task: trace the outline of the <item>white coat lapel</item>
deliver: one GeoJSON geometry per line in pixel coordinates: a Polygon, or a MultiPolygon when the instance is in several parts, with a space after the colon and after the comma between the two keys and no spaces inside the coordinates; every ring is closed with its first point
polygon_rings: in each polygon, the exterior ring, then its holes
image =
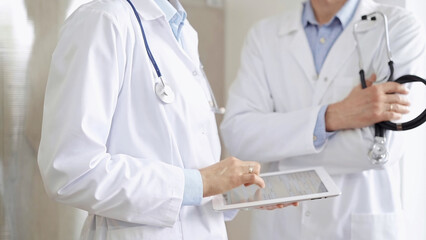
{"type": "Polygon", "coordinates": [[[362,15],[364,15],[373,11],[376,4],[369,0],[361,0],[359,4],[358,8],[351,21],[345,29],[341,35],[336,41],[330,51],[326,59],[319,75],[319,80],[316,86],[315,95],[313,99],[313,104],[319,104],[321,100],[324,96],[331,83],[335,80],[339,72],[347,62],[353,54],[356,54],[356,42],[353,35],[353,29],[354,23],[360,19],[362,15]]]}
{"type": "Polygon", "coordinates": [[[278,36],[283,39],[283,45],[286,44],[289,46],[282,46],[290,52],[312,86],[314,86],[317,78],[317,75],[312,54],[305,32],[303,28],[302,23],[301,17],[302,17],[303,6],[301,4],[300,9],[294,11],[294,13],[289,15],[289,17],[284,19],[280,29],[279,28],[278,36]]]}
{"type": "Polygon", "coordinates": [[[185,21],[185,25],[182,29],[182,36],[181,34],[182,45],[177,41],[171,30],[168,22],[164,19],[162,26],[163,30],[168,33],[165,36],[165,40],[169,46],[171,46],[176,55],[184,62],[189,71],[193,71],[198,68],[199,61],[198,56],[198,37],[196,32],[189,23],[188,21],[185,21]]]}
{"type": "Polygon", "coordinates": [[[182,30],[182,45],[184,49],[183,53],[195,64],[198,66],[199,64],[198,43],[198,35],[196,31],[193,28],[188,21],[185,21],[185,25],[182,30]]]}

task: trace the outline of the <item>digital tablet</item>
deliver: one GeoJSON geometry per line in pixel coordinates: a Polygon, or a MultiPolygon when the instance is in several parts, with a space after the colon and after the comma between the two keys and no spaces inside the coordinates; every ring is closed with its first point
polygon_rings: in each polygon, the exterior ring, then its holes
{"type": "Polygon", "coordinates": [[[327,172],[320,166],[315,168],[267,173],[259,175],[264,179],[266,185],[264,189],[260,188],[256,185],[252,185],[247,187],[243,185],[228,192],[223,195],[218,195],[213,198],[213,208],[217,211],[221,211],[233,209],[250,208],[273,205],[284,203],[290,203],[309,200],[313,200],[337,196],[341,193],[327,172]]]}

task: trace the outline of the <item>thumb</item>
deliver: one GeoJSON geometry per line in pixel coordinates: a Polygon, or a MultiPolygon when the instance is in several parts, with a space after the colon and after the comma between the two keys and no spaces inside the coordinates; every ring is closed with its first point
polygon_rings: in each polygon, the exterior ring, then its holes
{"type": "Polygon", "coordinates": [[[376,74],[372,74],[366,81],[367,87],[369,87],[373,85],[373,84],[376,80],[377,79],[376,74]]]}

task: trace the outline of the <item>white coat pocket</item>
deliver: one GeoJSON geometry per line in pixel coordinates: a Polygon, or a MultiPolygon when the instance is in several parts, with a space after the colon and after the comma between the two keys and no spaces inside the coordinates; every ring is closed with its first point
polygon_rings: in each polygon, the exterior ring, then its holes
{"type": "Polygon", "coordinates": [[[396,213],[369,214],[353,214],[351,221],[351,240],[395,240],[404,239],[405,234],[405,228],[403,218],[403,214],[400,212],[396,213]]]}

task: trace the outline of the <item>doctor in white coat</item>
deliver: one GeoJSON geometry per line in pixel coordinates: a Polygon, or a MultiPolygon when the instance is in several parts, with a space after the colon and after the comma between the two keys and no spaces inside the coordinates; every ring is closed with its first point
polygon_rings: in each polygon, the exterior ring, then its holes
{"type": "Polygon", "coordinates": [[[222,193],[242,184],[265,186],[263,181],[258,175],[261,166],[255,162],[244,162],[232,157],[219,162],[221,152],[214,113],[210,104],[213,100],[199,60],[197,34],[186,19],[186,13],[177,0],[134,0],[133,4],[140,17],[150,49],[166,82],[174,92],[175,98],[170,102],[164,102],[155,92],[156,83],[160,84],[145,46],[141,28],[129,2],[125,0],[96,0],[82,6],[68,19],[63,27],[58,45],[54,53],[46,91],[41,142],[38,159],[40,169],[48,195],[60,202],[85,210],[89,213],[80,239],[178,239],[227,239],[223,213],[212,210],[211,196],[222,193]]]}
{"type": "MultiPolygon", "coordinates": [[[[425,49],[426,39],[423,28],[412,14],[401,8],[377,4],[370,0],[311,0],[296,10],[261,21],[249,33],[242,53],[241,66],[237,78],[231,87],[227,107],[227,113],[221,127],[225,144],[231,154],[243,159],[261,161],[269,164],[272,170],[324,166],[341,190],[343,195],[335,198],[301,203],[301,207],[268,212],[254,211],[252,219],[253,223],[250,229],[252,239],[328,240],[342,239],[389,240],[404,239],[403,204],[401,200],[401,185],[400,166],[404,153],[403,133],[387,133],[390,161],[383,166],[372,164],[367,156],[373,142],[374,134],[373,124],[382,121],[399,119],[408,112],[407,90],[403,86],[393,83],[370,84],[376,79],[381,80],[389,74],[382,21],[379,17],[376,23],[362,26],[358,35],[367,76],[371,76],[368,88],[361,91],[359,73],[359,60],[352,31],[354,22],[360,20],[362,15],[380,11],[387,15],[389,22],[390,40],[395,66],[395,79],[406,74],[425,76],[425,49]],[[327,44],[331,47],[328,52],[321,48],[327,44]]],[[[410,98],[416,89],[411,89],[410,98]]]]}

